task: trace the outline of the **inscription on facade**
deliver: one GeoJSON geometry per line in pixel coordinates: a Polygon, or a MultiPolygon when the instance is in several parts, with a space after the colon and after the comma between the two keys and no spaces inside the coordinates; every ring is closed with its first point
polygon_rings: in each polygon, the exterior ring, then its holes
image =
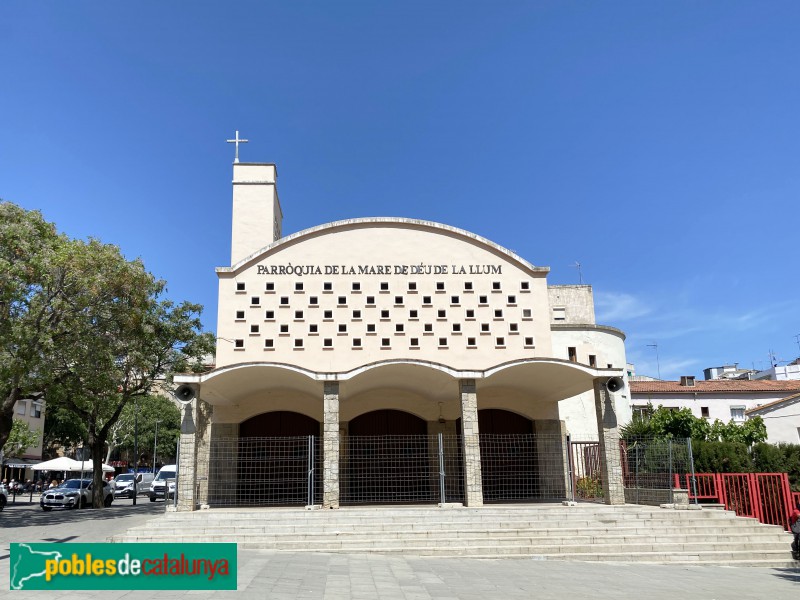
{"type": "Polygon", "coordinates": [[[445,275],[449,274],[462,275],[502,275],[502,265],[447,265],[437,264],[393,265],[294,265],[290,263],[283,265],[257,265],[257,275],[272,275],[277,276],[286,275],[297,276],[320,275],[368,275],[445,275]]]}

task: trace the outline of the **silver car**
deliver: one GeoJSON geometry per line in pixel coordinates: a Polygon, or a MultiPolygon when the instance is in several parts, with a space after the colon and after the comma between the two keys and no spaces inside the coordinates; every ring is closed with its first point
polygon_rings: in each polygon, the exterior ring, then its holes
{"type": "MultiPolygon", "coordinates": [[[[89,479],[71,479],[54,488],[43,491],[40,498],[40,505],[43,511],[49,511],[55,508],[75,509],[90,506],[92,502],[93,481],[89,479]]],[[[113,501],[113,494],[111,485],[103,480],[103,490],[104,506],[109,507],[113,501]]]]}

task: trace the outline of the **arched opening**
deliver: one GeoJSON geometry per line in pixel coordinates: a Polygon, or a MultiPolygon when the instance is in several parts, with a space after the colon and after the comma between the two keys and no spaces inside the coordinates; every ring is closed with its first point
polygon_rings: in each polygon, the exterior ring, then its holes
{"type": "Polygon", "coordinates": [[[349,422],[349,436],[376,436],[399,435],[427,435],[427,423],[422,419],[408,412],[397,410],[377,410],[360,415],[349,422]]]}
{"type": "MultiPolygon", "coordinates": [[[[240,423],[237,461],[238,467],[237,502],[246,505],[305,505],[309,503],[309,469],[313,468],[319,479],[321,475],[319,445],[320,423],[314,419],[303,414],[289,411],[272,411],[252,417],[240,423]]],[[[315,496],[319,496],[320,487],[315,496]]]]}
{"type": "Polygon", "coordinates": [[[431,476],[431,453],[426,421],[410,413],[397,410],[377,410],[359,416],[350,421],[341,458],[342,472],[341,500],[343,504],[404,503],[419,503],[436,502],[435,489],[431,486],[436,483],[431,476]]]}
{"type": "Polygon", "coordinates": [[[239,437],[285,437],[319,435],[320,427],[319,422],[314,419],[303,414],[289,411],[274,411],[257,415],[242,422],[239,428],[239,437]]]}
{"type": "Polygon", "coordinates": [[[537,497],[538,479],[539,471],[537,445],[534,433],[534,421],[511,411],[499,409],[484,409],[478,411],[480,442],[483,497],[485,502],[501,502],[527,500],[537,497]]]}

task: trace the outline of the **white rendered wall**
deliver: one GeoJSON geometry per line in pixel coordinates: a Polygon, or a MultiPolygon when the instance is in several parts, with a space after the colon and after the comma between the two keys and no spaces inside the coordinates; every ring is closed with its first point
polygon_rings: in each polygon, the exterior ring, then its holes
{"type": "MultiPolygon", "coordinates": [[[[576,346],[578,363],[589,364],[589,355],[595,355],[598,368],[625,368],[626,358],[623,333],[604,328],[590,329],[577,326],[572,329],[559,329],[552,332],[553,353],[556,358],[568,359],[567,348],[576,346]]],[[[597,436],[597,425],[593,391],[558,402],[559,418],[564,421],[568,432],[574,436],[582,437],[597,436]]],[[[630,389],[625,375],[625,390],[621,393],[615,394],[617,418],[621,425],[631,420],[630,389]]]]}
{"type": "Polygon", "coordinates": [[[695,417],[702,417],[702,407],[706,407],[710,410],[708,420],[712,423],[717,419],[726,423],[731,420],[731,407],[744,407],[746,410],[770,403],[785,397],[785,393],[777,396],[773,393],[768,392],[748,393],[697,393],[688,392],[679,394],[659,393],[635,393],[631,404],[635,407],[646,406],[649,400],[656,409],[659,405],[675,408],[689,408],[695,417]]]}
{"type": "Polygon", "coordinates": [[[773,408],[767,408],[750,415],[754,416],[758,415],[762,417],[766,426],[768,437],[767,441],[770,443],[778,443],[782,442],[796,444],[800,444],[800,398],[795,398],[773,408]]]}

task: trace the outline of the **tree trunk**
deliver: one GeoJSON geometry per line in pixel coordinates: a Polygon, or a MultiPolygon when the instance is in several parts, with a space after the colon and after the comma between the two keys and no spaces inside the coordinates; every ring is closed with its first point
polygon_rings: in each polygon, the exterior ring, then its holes
{"type": "Polygon", "coordinates": [[[106,442],[98,437],[90,426],[88,446],[89,445],[93,465],[92,504],[94,508],[104,508],[104,499],[103,472],[102,468],[103,458],[103,450],[106,442]]]}

